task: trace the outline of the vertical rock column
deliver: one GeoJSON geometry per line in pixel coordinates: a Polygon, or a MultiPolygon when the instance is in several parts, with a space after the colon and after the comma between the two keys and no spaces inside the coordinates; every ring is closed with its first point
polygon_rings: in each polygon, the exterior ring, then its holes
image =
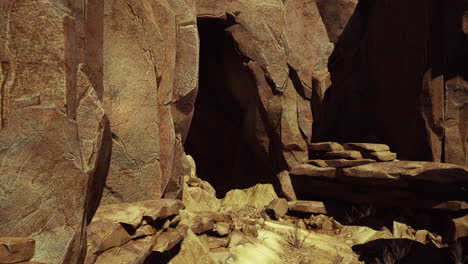
{"type": "Polygon", "coordinates": [[[104,204],[145,200],[160,197],[163,191],[164,181],[162,177],[160,161],[160,128],[158,98],[158,80],[161,80],[161,65],[165,58],[161,56],[160,49],[164,49],[164,42],[156,20],[157,14],[152,5],[151,1],[113,0],[104,2],[104,67],[103,104],[110,121],[113,141],[112,155],[109,172],[104,189],[103,200],[104,204]]]}
{"type": "MultiPolygon", "coordinates": [[[[88,202],[97,190],[91,186],[100,157],[103,135],[106,124],[104,111],[93,87],[99,85],[99,72],[90,80],[80,64],[84,63],[85,51],[100,53],[99,43],[85,42],[85,27],[94,21],[87,21],[84,16],[85,10],[97,1],[38,1],[6,1],[0,2],[0,51],[1,71],[0,75],[1,97],[0,164],[0,210],[2,214],[0,221],[0,236],[13,236],[30,237],[36,240],[36,253],[33,260],[49,263],[82,263],[85,251],[87,219],[94,213],[88,209],[88,202]]],[[[102,14],[97,14],[95,19],[99,20],[102,14]]],[[[94,62],[99,65],[99,57],[94,62]]]]}

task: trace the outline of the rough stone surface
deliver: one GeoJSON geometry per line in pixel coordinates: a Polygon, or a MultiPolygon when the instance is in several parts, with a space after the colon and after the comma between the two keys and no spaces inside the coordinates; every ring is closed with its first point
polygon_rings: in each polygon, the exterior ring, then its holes
{"type": "Polygon", "coordinates": [[[368,157],[374,159],[378,161],[392,161],[396,159],[397,158],[397,154],[389,151],[381,151],[377,152],[370,152],[364,155],[366,157],[368,157]]]}
{"type": "Polygon", "coordinates": [[[338,143],[334,142],[322,142],[318,143],[311,143],[309,146],[310,151],[311,150],[318,151],[333,152],[331,151],[343,151],[344,149],[342,145],[338,143]]]}
{"type": "Polygon", "coordinates": [[[31,259],[34,255],[35,251],[35,240],[27,238],[11,237],[2,237],[0,240],[0,263],[14,263],[27,261],[31,259]]]}
{"type": "Polygon", "coordinates": [[[106,250],[113,247],[117,247],[122,245],[131,240],[132,237],[122,224],[118,222],[93,222],[88,226],[87,233],[88,245],[87,258],[89,258],[93,255],[106,250]]]}
{"type": "Polygon", "coordinates": [[[85,231],[87,214],[94,214],[88,207],[88,199],[93,196],[93,190],[89,186],[93,179],[97,164],[105,125],[104,114],[92,88],[83,97],[77,110],[77,120],[72,120],[51,106],[34,106],[14,111],[7,120],[9,127],[0,131],[1,137],[0,147],[3,151],[0,155],[2,161],[1,174],[3,184],[0,190],[0,207],[3,216],[0,222],[0,234],[8,236],[29,236],[37,242],[36,260],[51,263],[75,263],[84,256],[85,237],[78,235],[85,231]],[[28,211],[18,210],[18,204],[22,205],[28,211]]]}
{"type": "Polygon", "coordinates": [[[367,152],[382,152],[389,151],[390,149],[388,145],[383,144],[363,143],[347,143],[343,145],[345,149],[351,150],[355,150],[367,152]]]}
{"type": "MultiPolygon", "coordinates": [[[[167,218],[178,214],[180,210],[184,207],[181,201],[169,199],[160,199],[129,203],[113,204],[100,206],[97,211],[88,227],[87,240],[88,238],[87,252],[85,264],[100,263],[107,261],[118,260],[120,255],[124,259],[129,259],[135,254],[136,259],[145,258],[146,254],[146,250],[136,252],[134,247],[152,247],[155,243],[155,235],[159,230],[153,225],[156,221],[166,219],[169,226],[172,220],[167,220],[167,218]],[[133,241],[137,238],[145,238],[144,242],[139,242],[135,244],[133,241]],[[121,253],[116,249],[120,249],[127,252],[121,253]]],[[[161,249],[165,245],[160,245],[161,249]]]]}
{"type": "Polygon", "coordinates": [[[333,151],[324,153],[323,156],[327,158],[334,159],[338,158],[351,159],[361,159],[363,158],[361,153],[358,151],[349,150],[345,150],[343,151],[333,151]]]}
{"type": "Polygon", "coordinates": [[[327,167],[340,168],[353,167],[367,164],[376,162],[375,161],[374,159],[347,160],[349,159],[333,159],[329,160],[310,160],[306,161],[306,163],[321,167],[327,167]]]}
{"type": "Polygon", "coordinates": [[[183,264],[187,263],[202,264],[216,264],[209,254],[209,249],[202,242],[193,232],[189,230],[186,237],[182,243],[180,252],[173,258],[168,262],[171,264],[183,264]]]}
{"type": "Polygon", "coordinates": [[[132,240],[120,247],[115,247],[105,251],[99,255],[94,263],[97,264],[118,263],[120,262],[132,264],[143,264],[148,255],[151,253],[155,243],[155,238],[150,236],[144,238],[136,240],[132,240]]]}
{"type": "Polygon", "coordinates": [[[336,176],[336,169],[334,168],[326,168],[318,167],[308,164],[303,164],[298,167],[293,168],[290,172],[290,174],[297,175],[303,175],[316,177],[335,178],[336,176]]]}
{"type": "Polygon", "coordinates": [[[225,198],[222,199],[222,206],[237,206],[241,207],[247,205],[254,206],[258,208],[262,208],[266,206],[273,200],[278,198],[277,194],[276,194],[272,185],[270,184],[259,184],[244,190],[233,190],[227,193],[225,198]]]}
{"type": "Polygon", "coordinates": [[[181,201],[170,199],[160,199],[158,200],[150,200],[132,203],[113,204],[100,206],[92,220],[93,223],[105,222],[114,223],[120,223],[128,225],[134,228],[138,227],[146,217],[153,220],[166,218],[178,214],[180,210],[184,208],[184,206],[181,201]]]}
{"type": "Polygon", "coordinates": [[[288,209],[288,204],[287,200],[283,198],[273,200],[267,207],[266,210],[272,212],[274,219],[278,219],[282,217],[287,213],[288,209]]]}
{"type": "Polygon", "coordinates": [[[317,5],[320,11],[320,13],[325,25],[330,39],[333,43],[337,43],[341,35],[347,26],[349,21],[355,10],[358,0],[317,0],[317,5]]]}
{"type": "Polygon", "coordinates": [[[156,237],[156,243],[154,247],[153,246],[153,251],[162,252],[168,251],[172,249],[172,248],[183,240],[184,236],[179,230],[169,230],[171,231],[164,232],[160,234],[156,237]]]}
{"type": "Polygon", "coordinates": [[[462,186],[466,186],[468,183],[468,169],[465,167],[456,165],[440,163],[423,162],[402,161],[390,162],[374,163],[351,168],[343,169],[343,177],[373,178],[375,179],[406,180],[426,181],[434,184],[449,184],[462,186]]]}
{"type": "Polygon", "coordinates": [[[468,237],[468,215],[464,215],[464,216],[453,219],[452,220],[453,225],[454,229],[454,235],[453,239],[455,240],[468,237]]]}
{"type": "MultiPolygon", "coordinates": [[[[142,263],[155,248],[161,225],[164,231],[157,251],[170,249],[181,237],[169,230],[177,225],[201,233],[215,229],[225,234],[232,220],[216,211],[255,207],[253,215],[278,198],[271,184],[254,185],[260,183],[274,183],[276,174],[287,200],[324,198],[343,199],[359,203],[371,202],[461,213],[466,208],[467,168],[467,91],[465,56],[467,21],[464,0],[443,1],[269,0],[207,0],[191,1],[169,0],[62,0],[46,1],[24,0],[0,0],[0,213],[0,235],[11,237],[30,237],[36,241],[36,254],[32,260],[47,263],[142,263]],[[183,200],[194,214],[171,218],[184,207],[180,201],[159,201],[161,197],[183,200]],[[455,165],[409,161],[383,162],[397,158],[388,146],[404,160],[444,161],[455,165]],[[342,144],[334,142],[383,142],[387,144],[365,143],[342,144]],[[87,245],[90,259],[84,259],[87,245]]],[[[188,239],[173,263],[211,262],[207,248],[189,230],[188,239]]],[[[265,249],[270,242],[235,245],[233,251],[256,252],[260,246],[268,252],[264,260],[277,260],[274,250],[265,249]]],[[[333,230],[336,226],[321,216],[321,229],[333,230]]],[[[466,230],[457,217],[454,221],[463,237],[466,230]]],[[[432,239],[422,233],[420,241],[432,239]]],[[[245,217],[250,226],[257,221],[245,217]]],[[[354,262],[355,255],[346,255],[354,262]]]]}
{"type": "Polygon", "coordinates": [[[295,200],[297,199],[292,185],[291,183],[291,179],[288,171],[283,171],[276,175],[280,183],[282,193],[286,198],[287,200],[292,201],[290,200],[295,200]]]}
{"type": "Polygon", "coordinates": [[[445,127],[445,162],[468,166],[468,131],[467,133],[468,125],[468,99],[467,95],[468,87],[468,82],[461,77],[457,77],[446,81],[445,113],[446,126],[445,127]]]}
{"type": "Polygon", "coordinates": [[[298,201],[292,201],[288,202],[288,207],[290,211],[305,213],[322,214],[327,214],[327,211],[323,202],[315,201],[296,200],[298,201]]]}

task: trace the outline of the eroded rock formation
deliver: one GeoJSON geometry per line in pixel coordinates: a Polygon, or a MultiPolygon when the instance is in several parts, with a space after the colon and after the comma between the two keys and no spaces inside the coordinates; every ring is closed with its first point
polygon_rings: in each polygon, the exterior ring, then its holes
{"type": "MultiPolygon", "coordinates": [[[[411,202],[409,207],[455,212],[452,223],[456,238],[466,237],[466,217],[467,149],[466,17],[463,0],[444,1],[308,0],[198,0],[77,0],[38,1],[34,0],[0,0],[0,238],[0,261],[37,261],[47,263],[106,263],[120,261],[136,263],[169,257],[164,252],[179,246],[179,255],[170,257],[172,263],[184,263],[194,256],[191,246],[204,253],[200,260],[211,262],[214,248],[236,247],[252,240],[259,225],[264,234],[284,242],[284,233],[294,228],[264,222],[271,217],[278,221],[287,217],[285,200],[276,200],[279,194],[290,200],[323,197],[336,199],[337,191],[358,203],[376,202],[388,207],[388,200],[411,202]],[[325,141],[386,143],[374,144],[325,142],[310,144],[325,141]],[[269,231],[275,228],[284,231],[282,237],[269,231]],[[454,163],[459,165],[422,162],[416,160],[454,163]],[[106,208],[111,211],[105,220],[101,217],[106,208]],[[8,248],[9,244],[20,249],[18,254],[8,248]],[[218,234],[199,239],[208,232],[218,234]],[[35,253],[29,241],[35,240],[35,253]]],[[[303,227],[333,230],[342,229],[342,225],[330,216],[310,216],[307,221],[290,220],[303,227]]],[[[287,210],[302,213],[330,214],[317,203],[290,202],[287,210]]],[[[344,241],[318,236],[314,239],[339,245],[350,262],[358,260],[344,241]]],[[[219,258],[238,253],[219,249],[219,258]]],[[[248,252],[267,246],[256,241],[248,252]]],[[[410,230],[412,239],[427,237],[410,230]]],[[[328,260],[327,249],[318,253],[328,260]]],[[[279,254],[274,261],[288,256],[279,254]]]]}

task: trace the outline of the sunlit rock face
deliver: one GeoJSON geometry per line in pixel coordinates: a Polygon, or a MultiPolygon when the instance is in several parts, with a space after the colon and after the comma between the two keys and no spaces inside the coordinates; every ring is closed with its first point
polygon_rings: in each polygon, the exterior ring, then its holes
{"type": "MultiPolygon", "coordinates": [[[[27,258],[44,263],[81,263],[85,260],[87,228],[99,206],[183,198],[182,193],[185,188],[190,208],[221,210],[223,204],[219,199],[232,189],[245,189],[260,184],[269,184],[268,194],[282,186],[282,193],[290,199],[296,199],[289,173],[334,177],[336,171],[355,166],[380,167],[374,163],[394,160],[397,152],[400,159],[438,161],[467,165],[466,68],[463,63],[466,23],[461,0],[447,1],[436,6],[434,1],[310,0],[61,0],[47,1],[25,0],[0,0],[0,237],[28,237],[35,240],[35,254],[28,245],[27,258]],[[309,144],[314,141],[387,143],[390,147],[363,154],[354,148],[332,149],[324,156],[313,157],[309,144]],[[196,174],[200,179],[184,186],[184,177],[196,174]],[[202,207],[200,201],[209,201],[202,207]]],[[[141,256],[153,253],[153,238],[135,242],[125,247],[129,259],[136,248],[144,249],[141,256]]],[[[165,234],[166,243],[159,244],[158,248],[172,247],[182,234],[165,234]]],[[[117,240],[127,242],[126,230],[119,223],[117,240]]],[[[363,172],[347,170],[358,178],[363,172]]],[[[334,188],[323,192],[337,192],[334,188]]],[[[160,230],[172,231],[168,226],[160,230]]]]}
{"type": "Polygon", "coordinates": [[[259,181],[273,181],[275,173],[299,164],[307,158],[307,144],[312,138],[312,115],[311,98],[327,85],[327,59],[333,49],[315,3],[307,1],[140,1],[126,0],[104,1],[18,1],[0,1],[0,99],[2,179],[1,195],[3,216],[0,222],[0,235],[33,237],[37,242],[35,259],[49,263],[79,263],[84,259],[86,226],[99,205],[165,198],[181,198],[182,177],[190,173],[190,163],[184,154],[193,151],[202,178],[216,177],[226,192],[231,184],[248,187],[259,181]],[[314,89],[312,80],[325,80],[314,89]],[[222,157],[229,162],[217,163],[216,157],[222,157]],[[217,169],[216,174],[206,169],[210,165],[217,169]],[[231,142],[222,143],[220,136],[231,142]],[[212,53],[205,47],[213,47],[212,53]]]}
{"type": "Polygon", "coordinates": [[[333,49],[316,5],[307,1],[225,1],[200,1],[196,2],[164,1],[107,1],[104,6],[104,23],[103,104],[110,120],[113,139],[113,152],[103,197],[103,203],[126,202],[163,196],[171,198],[180,197],[180,179],[187,171],[187,162],[184,157],[184,150],[192,155],[199,166],[200,177],[210,180],[223,193],[236,185],[247,187],[258,181],[268,181],[274,173],[297,164],[307,158],[307,142],[311,141],[313,114],[310,100],[328,87],[327,59],[333,49]],[[321,85],[313,87],[314,80],[321,85]]]}

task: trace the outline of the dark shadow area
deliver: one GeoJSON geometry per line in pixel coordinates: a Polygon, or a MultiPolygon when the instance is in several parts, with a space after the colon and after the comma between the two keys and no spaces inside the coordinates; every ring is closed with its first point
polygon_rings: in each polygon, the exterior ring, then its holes
{"type": "Polygon", "coordinates": [[[106,115],[104,123],[104,128],[101,146],[100,149],[97,160],[97,166],[95,171],[88,185],[87,208],[86,215],[88,224],[90,223],[100,203],[105,185],[110,165],[112,149],[113,142],[112,135],[110,127],[110,123],[106,115]]]}
{"type": "MultiPolygon", "coordinates": [[[[406,264],[453,264],[464,263],[454,261],[453,256],[456,245],[451,245],[450,247],[438,248],[433,243],[424,244],[408,239],[379,239],[365,244],[353,246],[353,250],[360,255],[360,260],[367,264],[391,263],[406,264]]],[[[468,246],[466,239],[457,242],[462,249],[468,246]]],[[[467,251],[466,249],[464,254],[466,256],[467,251]]]]}
{"type": "Polygon", "coordinates": [[[199,89],[195,105],[194,114],[188,136],[184,145],[186,153],[193,157],[197,165],[197,176],[211,183],[216,190],[219,197],[224,196],[227,191],[236,188],[246,188],[273,178],[273,172],[265,154],[260,151],[256,129],[256,123],[258,119],[258,89],[250,71],[244,64],[248,61],[238,50],[230,34],[224,30],[233,23],[219,19],[199,18],[198,25],[200,40],[200,54],[199,89]]]}
{"type": "Polygon", "coordinates": [[[163,252],[162,253],[154,251],[145,259],[144,264],[164,264],[169,263],[171,259],[178,255],[181,249],[181,243],[177,244],[179,245],[174,246],[171,250],[163,252]]]}
{"type": "Polygon", "coordinates": [[[444,86],[445,81],[455,76],[463,76],[467,79],[467,39],[462,30],[463,12],[466,8],[461,0],[448,1],[440,0],[417,0],[413,1],[399,0],[384,1],[372,0],[361,0],[336,44],[328,65],[333,85],[326,91],[319,113],[324,116],[315,120],[313,141],[363,142],[384,143],[390,145],[392,151],[398,153],[401,160],[432,160],[438,157],[444,158],[443,135],[444,86]],[[439,81],[442,76],[444,81],[439,81]]]}
{"type": "Polygon", "coordinates": [[[408,225],[417,230],[427,230],[432,233],[440,235],[445,242],[454,240],[455,228],[452,219],[458,218],[467,214],[468,210],[460,208],[456,203],[446,203],[446,201],[465,201],[467,196],[463,196],[459,193],[439,193],[435,190],[427,193],[417,192],[396,188],[389,183],[389,187],[384,184],[374,185],[359,185],[327,180],[313,180],[308,176],[295,176],[290,178],[298,200],[323,201],[328,215],[332,217],[342,224],[351,225],[367,226],[375,230],[380,230],[384,227],[393,232],[394,221],[408,225]]]}

